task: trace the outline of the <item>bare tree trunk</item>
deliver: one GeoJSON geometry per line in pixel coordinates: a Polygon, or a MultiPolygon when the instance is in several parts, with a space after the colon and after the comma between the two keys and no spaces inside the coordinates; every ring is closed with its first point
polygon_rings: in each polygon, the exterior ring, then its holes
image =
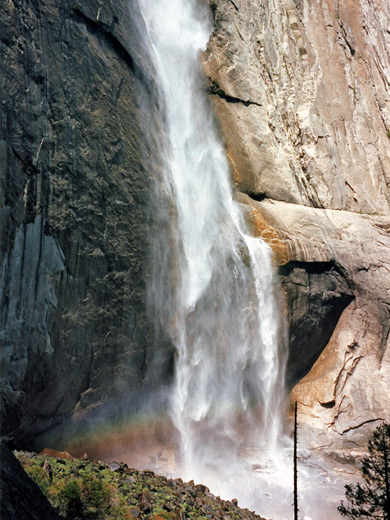
{"type": "MultiPolygon", "coordinates": [[[[295,402],[294,426],[294,520],[298,520],[298,496],[297,483],[298,479],[297,464],[297,402],[295,402]]],[[[390,516],[389,519],[387,520],[390,520],[390,516]]]]}
{"type": "Polygon", "coordinates": [[[384,462],[384,466],[386,493],[386,516],[387,520],[390,520],[390,494],[389,473],[389,469],[388,452],[386,443],[387,441],[387,437],[385,434],[385,430],[383,430],[383,448],[384,462]]]}

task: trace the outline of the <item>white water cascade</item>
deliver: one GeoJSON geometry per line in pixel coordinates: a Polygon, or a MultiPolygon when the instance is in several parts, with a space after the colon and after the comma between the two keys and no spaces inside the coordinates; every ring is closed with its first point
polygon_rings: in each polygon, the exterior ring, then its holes
{"type": "MultiPolygon", "coordinates": [[[[140,0],[159,86],[166,136],[162,148],[164,174],[160,188],[161,220],[161,235],[156,241],[160,246],[155,256],[154,275],[150,290],[157,310],[176,349],[174,385],[170,399],[170,414],[179,438],[178,475],[185,479],[190,479],[207,484],[213,492],[227,498],[237,497],[243,506],[257,507],[262,514],[272,514],[276,504],[264,505],[263,495],[277,482],[287,478],[291,492],[291,477],[277,463],[279,474],[271,477],[267,473],[262,485],[255,478],[253,468],[266,465],[265,460],[276,460],[282,434],[283,386],[286,355],[276,299],[271,250],[265,242],[250,235],[245,223],[243,206],[233,200],[229,168],[208,100],[200,63],[200,54],[206,47],[212,28],[211,16],[204,2],[195,0],[140,0]]],[[[290,509],[291,493],[286,500],[290,509]]]]}

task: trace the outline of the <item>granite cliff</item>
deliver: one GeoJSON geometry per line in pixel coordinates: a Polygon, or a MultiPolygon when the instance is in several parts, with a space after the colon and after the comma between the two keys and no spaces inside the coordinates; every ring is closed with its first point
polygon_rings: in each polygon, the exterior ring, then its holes
{"type": "MultiPolygon", "coordinates": [[[[155,346],[154,329],[146,311],[145,279],[148,275],[148,204],[151,178],[155,175],[156,137],[159,131],[156,88],[142,36],[143,29],[136,1],[5,0],[1,5],[0,50],[5,67],[0,71],[1,99],[0,165],[2,212],[1,246],[2,300],[2,432],[20,446],[30,446],[39,435],[64,421],[83,419],[108,408],[115,417],[115,402],[131,408],[150,380],[156,388],[170,376],[170,349],[165,339],[158,338],[164,362],[151,365],[155,346]]],[[[215,29],[203,58],[209,92],[231,164],[237,199],[247,208],[255,233],[269,240],[276,253],[290,327],[290,358],[287,377],[292,399],[300,402],[300,422],[316,446],[350,447],[356,444],[378,420],[390,420],[388,393],[390,374],[390,8],[387,1],[287,0],[211,0],[215,29]]]]}
{"type": "Polygon", "coordinates": [[[87,410],[99,409],[104,402],[114,404],[127,399],[129,407],[141,391],[152,343],[152,330],[146,314],[144,285],[147,267],[148,234],[146,228],[150,181],[153,174],[150,158],[153,145],[153,127],[146,121],[155,104],[155,92],[146,50],[142,48],[142,27],[136,4],[130,8],[127,2],[80,2],[52,0],[35,2],[7,0],[1,4],[1,74],[1,126],[0,159],[2,221],[1,237],[2,401],[2,430],[20,445],[30,445],[37,435],[72,416],[82,417],[87,410]]]}
{"type": "Polygon", "coordinates": [[[224,137],[239,200],[263,218],[261,232],[274,248],[286,297],[290,329],[290,359],[287,377],[292,400],[300,403],[300,423],[315,446],[343,447],[356,445],[376,421],[389,420],[390,344],[390,39],[390,7],[387,1],[285,0],[281,1],[218,0],[211,3],[215,22],[215,30],[204,58],[204,67],[209,79],[209,88],[224,137]]]}

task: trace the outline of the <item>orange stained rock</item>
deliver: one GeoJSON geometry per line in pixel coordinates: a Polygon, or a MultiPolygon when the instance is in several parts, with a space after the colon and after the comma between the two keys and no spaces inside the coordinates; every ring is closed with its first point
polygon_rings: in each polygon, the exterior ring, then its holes
{"type": "Polygon", "coordinates": [[[268,243],[273,251],[274,255],[274,262],[278,265],[284,265],[289,262],[290,259],[286,245],[272,226],[269,225],[258,209],[251,205],[250,206],[250,210],[248,214],[248,218],[251,231],[255,237],[260,237],[268,243]]]}
{"type": "Polygon", "coordinates": [[[235,186],[241,182],[241,176],[237,168],[236,163],[231,152],[228,149],[227,151],[227,155],[233,171],[233,177],[235,186]]]}
{"type": "Polygon", "coordinates": [[[74,459],[74,457],[67,452],[65,451],[58,451],[53,449],[47,448],[46,448],[39,454],[41,455],[45,455],[51,457],[56,457],[64,459],[74,459]]]}

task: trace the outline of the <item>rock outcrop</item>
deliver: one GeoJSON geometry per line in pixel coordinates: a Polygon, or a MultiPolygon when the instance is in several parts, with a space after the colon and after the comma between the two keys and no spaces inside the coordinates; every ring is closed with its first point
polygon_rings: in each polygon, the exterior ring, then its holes
{"type": "Polygon", "coordinates": [[[291,398],[300,402],[300,422],[314,445],[349,446],[360,441],[378,421],[390,418],[389,395],[390,253],[390,5],[385,0],[327,1],[292,0],[256,2],[252,0],[216,0],[211,2],[216,30],[203,57],[210,93],[225,141],[236,188],[253,199],[237,198],[256,209],[264,219],[262,229],[271,229],[270,244],[279,262],[282,286],[285,290],[290,326],[290,357],[287,376],[290,388],[295,385],[291,398]]]}
{"type": "Polygon", "coordinates": [[[291,400],[300,402],[300,423],[308,426],[307,434],[315,446],[328,445],[331,436],[334,446],[352,447],[365,441],[369,428],[362,428],[362,433],[355,430],[367,425],[377,426],[376,421],[389,420],[388,398],[390,377],[389,357],[390,353],[390,217],[362,215],[348,211],[326,210],[274,201],[264,201],[257,204],[265,218],[283,237],[293,261],[281,268],[282,285],[286,290],[289,301],[290,335],[291,346],[290,381],[294,382],[311,368],[310,372],[292,389],[291,400]],[[317,431],[311,433],[313,426],[317,431]]]}
{"type": "Polygon", "coordinates": [[[2,404],[2,432],[27,445],[40,433],[72,415],[75,409],[80,416],[101,404],[126,398],[131,402],[140,391],[148,362],[147,345],[151,344],[150,324],[146,315],[144,287],[147,265],[148,236],[146,227],[150,182],[153,173],[150,161],[154,125],[147,124],[155,105],[153,78],[146,50],[142,48],[142,25],[135,2],[130,10],[127,2],[47,0],[32,3],[21,0],[5,0],[1,5],[0,27],[2,66],[0,74],[1,96],[1,126],[0,159],[2,222],[1,236],[2,404]]]}
{"type": "Polygon", "coordinates": [[[1,466],[0,479],[1,483],[0,490],[0,515],[3,520],[60,520],[57,513],[43,494],[37,484],[28,477],[23,468],[10,449],[2,442],[0,442],[0,452],[1,466]]]}

